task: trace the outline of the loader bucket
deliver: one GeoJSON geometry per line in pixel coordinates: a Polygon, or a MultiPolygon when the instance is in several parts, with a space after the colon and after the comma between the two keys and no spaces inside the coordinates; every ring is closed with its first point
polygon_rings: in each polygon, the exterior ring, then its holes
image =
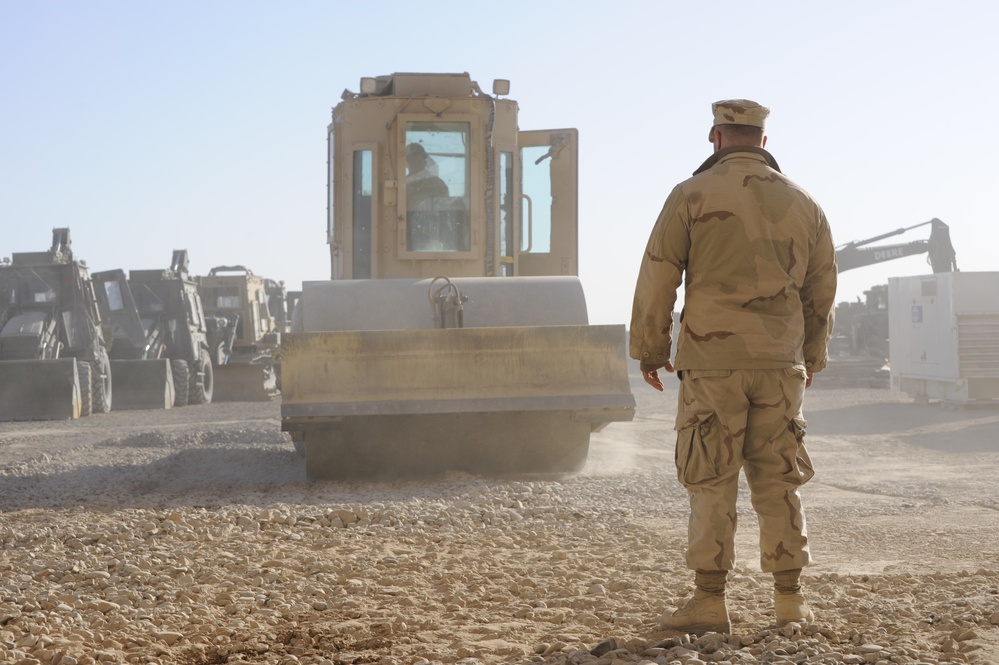
{"type": "Polygon", "coordinates": [[[285,334],[282,346],[282,427],[303,442],[309,480],[386,475],[425,475],[450,470],[496,475],[574,472],[581,469],[586,460],[590,433],[613,421],[632,420],[635,404],[627,378],[623,326],[550,325],[416,330],[374,330],[285,334]]]}
{"type": "Polygon", "coordinates": [[[43,360],[0,361],[0,421],[22,420],[55,420],[80,418],[81,412],[81,395],[77,365],[75,358],[43,360]]]}
{"type": "Polygon", "coordinates": [[[169,359],[157,360],[112,360],[110,364],[115,388],[113,410],[160,409],[168,409],[173,407],[175,398],[174,384],[169,359]]]}
{"type": "Polygon", "coordinates": [[[231,363],[214,367],[214,385],[213,402],[226,401],[269,401],[277,395],[276,380],[270,365],[257,363],[231,363]]]}

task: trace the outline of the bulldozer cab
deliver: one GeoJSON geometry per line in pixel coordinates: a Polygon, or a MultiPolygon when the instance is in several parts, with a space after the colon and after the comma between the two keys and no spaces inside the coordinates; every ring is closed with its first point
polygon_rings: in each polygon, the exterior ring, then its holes
{"type": "Polygon", "coordinates": [[[197,286],[182,270],[172,267],[167,270],[131,270],[127,280],[122,269],[93,273],[101,313],[108,325],[114,328],[113,338],[116,342],[111,349],[112,358],[156,358],[162,355],[190,360],[198,357],[201,347],[205,346],[206,320],[197,286]]]}
{"type": "Polygon", "coordinates": [[[0,292],[3,296],[0,314],[0,359],[37,359],[68,356],[91,359],[94,351],[102,342],[101,320],[88,270],[82,262],[74,260],[70,247],[68,229],[54,229],[52,248],[47,252],[13,253],[9,265],[0,266],[0,292]]]}
{"type": "Polygon", "coordinates": [[[220,266],[211,269],[208,276],[197,277],[197,281],[208,324],[208,342],[215,370],[215,401],[267,401],[276,395],[280,386],[280,366],[277,358],[286,315],[283,284],[257,275],[244,266],[220,266]]]}
{"type": "Polygon", "coordinates": [[[171,271],[142,270],[130,272],[130,282],[143,323],[147,329],[158,323],[166,326],[171,349],[176,351],[176,356],[184,358],[196,358],[201,347],[205,346],[206,320],[197,285],[184,276],[171,271]]]}
{"type": "Polygon", "coordinates": [[[211,269],[208,276],[198,277],[198,286],[206,316],[225,318],[235,330],[233,350],[248,350],[267,343],[266,338],[276,331],[276,322],[270,311],[265,279],[242,266],[219,266],[211,269]]]}
{"type": "Polygon", "coordinates": [[[0,361],[3,365],[0,383],[0,419],[27,419],[72,418],[111,410],[111,377],[105,335],[92,281],[85,263],[74,259],[68,228],[55,228],[49,251],[13,253],[10,261],[0,265],[0,361]]]}
{"type": "Polygon", "coordinates": [[[577,275],[577,130],[518,131],[517,102],[500,98],[508,92],[508,81],[494,81],[493,95],[485,95],[467,74],[396,74],[361,80],[361,93],[345,93],[343,102],[334,108],[328,131],[328,242],[331,254],[331,279],[427,278],[442,274],[460,277],[577,275]]]}
{"type": "Polygon", "coordinates": [[[114,329],[110,352],[114,373],[126,390],[126,397],[120,404],[125,408],[158,408],[211,403],[214,384],[208,342],[208,321],[204,313],[197,285],[187,274],[187,250],[175,250],[170,269],[131,270],[127,281],[122,270],[104,271],[93,275],[103,316],[114,329]]]}
{"type": "Polygon", "coordinates": [[[86,345],[77,323],[83,313],[77,300],[68,292],[76,281],[74,264],[37,264],[21,255],[15,255],[11,265],[0,268],[0,288],[5,296],[0,333],[0,360],[55,358],[86,345]]]}
{"type": "Polygon", "coordinates": [[[110,334],[105,336],[111,341],[110,354],[112,358],[119,357],[118,353],[126,346],[136,350],[127,357],[143,358],[147,349],[147,340],[148,328],[140,318],[139,312],[127,279],[122,269],[93,273],[92,278],[96,286],[95,291],[99,309],[102,315],[106,327],[111,329],[110,334]],[[127,340],[123,345],[115,342],[120,339],[127,340]]]}

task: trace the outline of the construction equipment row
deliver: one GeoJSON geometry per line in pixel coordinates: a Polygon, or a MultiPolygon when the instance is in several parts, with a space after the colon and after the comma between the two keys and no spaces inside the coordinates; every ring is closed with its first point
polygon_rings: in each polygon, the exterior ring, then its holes
{"type": "Polygon", "coordinates": [[[49,251],[16,253],[0,264],[0,420],[71,419],[112,410],[167,408],[229,400],[266,400],[278,393],[278,350],[288,318],[287,294],[282,283],[255,275],[243,266],[213,268],[206,277],[191,277],[187,250],[175,250],[168,269],[124,271],[120,269],[90,273],[85,262],[73,256],[69,228],[56,228],[49,251]]]}

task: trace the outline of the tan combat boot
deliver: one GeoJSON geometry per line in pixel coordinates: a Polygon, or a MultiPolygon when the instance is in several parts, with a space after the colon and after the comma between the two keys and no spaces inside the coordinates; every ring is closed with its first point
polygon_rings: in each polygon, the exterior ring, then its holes
{"type": "Polygon", "coordinates": [[[792,622],[803,623],[814,621],[814,615],[801,592],[800,585],[800,579],[801,568],[774,572],[774,597],[776,624],[779,629],[792,622]]]}
{"type": "Polygon", "coordinates": [[[776,623],[778,629],[792,622],[805,623],[814,621],[814,615],[803,595],[800,591],[796,593],[782,593],[776,590],[774,596],[776,623]]]}
{"type": "Polygon", "coordinates": [[[731,633],[729,617],[726,605],[724,593],[710,593],[699,589],[695,589],[693,596],[684,606],[670,613],[663,615],[660,620],[660,626],[662,630],[686,632],[701,635],[708,632],[731,633]]]}

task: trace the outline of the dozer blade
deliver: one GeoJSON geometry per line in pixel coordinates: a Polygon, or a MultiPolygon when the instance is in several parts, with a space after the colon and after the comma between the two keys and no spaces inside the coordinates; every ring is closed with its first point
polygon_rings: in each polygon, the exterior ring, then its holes
{"type": "Polygon", "coordinates": [[[268,365],[255,363],[233,363],[214,367],[214,385],[213,402],[226,401],[271,401],[277,394],[276,384],[273,373],[268,365]]]}
{"type": "Polygon", "coordinates": [[[111,373],[114,383],[113,410],[162,409],[172,408],[175,400],[175,391],[169,359],[158,360],[111,360],[111,373]]]}
{"type": "Polygon", "coordinates": [[[389,475],[423,475],[455,470],[494,475],[573,472],[581,469],[586,459],[590,433],[613,421],[632,420],[635,404],[627,378],[623,326],[549,326],[307,333],[285,334],[282,347],[282,428],[305,441],[306,471],[310,479],[389,475]]]}
{"type": "Polygon", "coordinates": [[[0,361],[0,421],[79,419],[81,412],[81,396],[77,366],[75,358],[50,360],[0,361]]]}

